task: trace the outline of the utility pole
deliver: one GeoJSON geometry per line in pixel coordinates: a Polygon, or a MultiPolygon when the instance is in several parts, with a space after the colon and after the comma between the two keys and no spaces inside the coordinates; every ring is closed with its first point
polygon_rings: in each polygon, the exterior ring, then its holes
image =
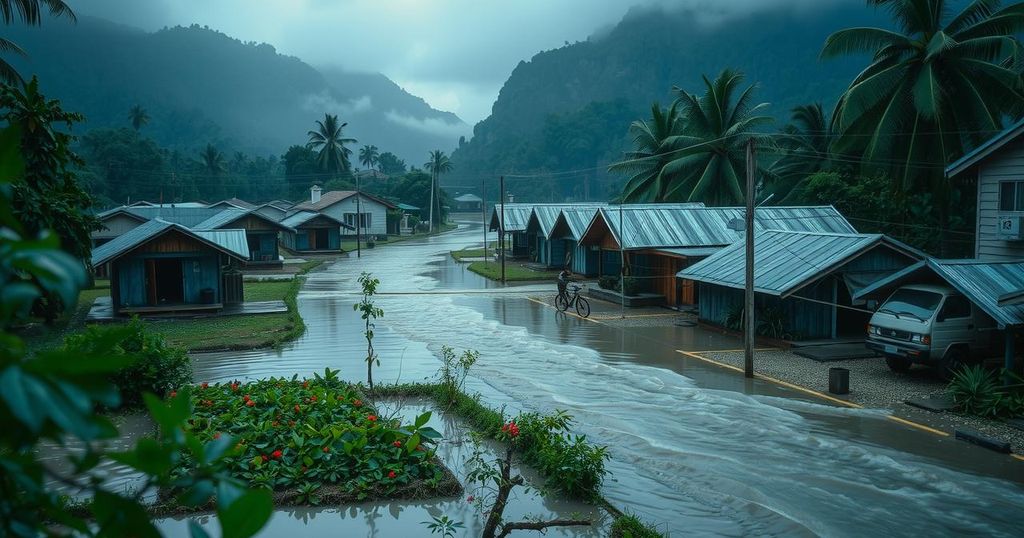
{"type": "Polygon", "coordinates": [[[619,209],[619,235],[620,257],[620,314],[621,318],[625,319],[625,270],[626,266],[625,259],[625,250],[624,239],[625,235],[624,231],[623,208],[623,204],[620,200],[619,209]]]}
{"type": "Polygon", "coordinates": [[[505,200],[504,176],[500,176],[501,206],[501,215],[500,230],[502,238],[501,241],[501,281],[504,285],[506,279],[505,268],[505,257],[506,253],[505,242],[505,214],[504,210],[505,200]]]}
{"type": "Polygon", "coordinates": [[[755,154],[754,143],[751,138],[747,143],[746,154],[747,171],[746,176],[746,204],[745,227],[745,268],[744,349],[745,353],[744,366],[744,376],[751,379],[754,375],[753,368],[755,328],[754,312],[755,308],[754,277],[754,209],[756,159],[755,154]]]}
{"type": "Polygon", "coordinates": [[[483,245],[484,253],[484,263],[486,264],[488,258],[487,254],[488,248],[487,234],[488,230],[488,225],[486,213],[485,184],[485,179],[481,177],[481,203],[482,207],[481,210],[482,216],[484,247],[483,245]]]}
{"type": "Polygon", "coordinates": [[[433,233],[434,229],[433,217],[435,189],[434,188],[435,175],[433,169],[431,174],[430,195],[429,222],[428,233],[433,233]]]}
{"type": "Polygon", "coordinates": [[[360,245],[361,241],[361,223],[362,219],[361,210],[361,197],[360,178],[357,172],[356,177],[357,186],[356,195],[356,228],[357,250],[357,258],[361,258],[361,249],[360,245]]]}

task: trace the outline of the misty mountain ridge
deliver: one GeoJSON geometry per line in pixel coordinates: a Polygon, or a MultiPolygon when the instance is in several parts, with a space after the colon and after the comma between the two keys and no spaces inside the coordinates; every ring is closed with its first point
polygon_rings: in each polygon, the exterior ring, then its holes
{"type": "Polygon", "coordinates": [[[7,36],[26,50],[28,56],[9,58],[25,78],[38,73],[45,95],[62,100],[65,109],[83,113],[88,120],[79,130],[129,126],[128,111],[135,103],[144,107],[151,119],[142,132],[167,147],[190,152],[211,142],[225,149],[280,156],[289,145],[306,143],[306,134],[325,113],[338,114],[342,121],[347,121],[346,135],[418,164],[432,149],[452,150],[461,134],[469,134],[469,127],[454,114],[433,109],[421,98],[411,95],[382,74],[349,72],[337,67],[314,68],[295,57],[279,54],[271,44],[241,41],[199,25],[166,28],[152,33],[92,17],[80,17],[77,25],[51,20],[42,27],[9,26],[7,36]]]}

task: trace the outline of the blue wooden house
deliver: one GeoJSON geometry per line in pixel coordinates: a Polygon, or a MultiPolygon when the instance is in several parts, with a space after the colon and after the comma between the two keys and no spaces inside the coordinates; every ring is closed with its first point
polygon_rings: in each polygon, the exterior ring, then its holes
{"type": "Polygon", "coordinates": [[[537,250],[536,237],[528,235],[526,229],[535,204],[527,203],[498,203],[493,206],[488,230],[497,232],[505,237],[508,254],[516,258],[527,258],[537,250]]]}
{"type": "MultiPolygon", "coordinates": [[[[924,259],[926,254],[881,234],[845,234],[795,231],[768,230],[756,232],[754,244],[754,273],[755,305],[765,317],[779,320],[789,339],[812,339],[863,336],[865,327],[872,313],[863,300],[854,299],[861,290],[924,259]]],[[[745,241],[740,241],[679,272],[678,278],[699,283],[699,320],[711,324],[724,325],[726,319],[742,308],[745,283],[745,241]]]]}
{"type": "Polygon", "coordinates": [[[93,266],[108,266],[112,303],[115,315],[221,309],[224,305],[243,301],[240,273],[232,272],[250,257],[244,230],[196,231],[182,225],[158,219],[153,219],[94,249],[92,259],[93,266]]]}
{"type": "Polygon", "coordinates": [[[282,225],[293,230],[282,235],[282,243],[288,248],[297,252],[337,252],[341,250],[341,228],[354,232],[355,228],[333,217],[319,212],[302,210],[287,217],[280,221],[282,225]]]}
{"type": "Polygon", "coordinates": [[[578,246],[579,238],[596,212],[607,204],[589,203],[577,204],[536,204],[528,222],[526,232],[536,244],[534,261],[542,263],[552,268],[569,268],[571,272],[586,276],[595,276],[597,271],[597,249],[578,246]]]}
{"type": "Polygon", "coordinates": [[[278,245],[281,234],[294,234],[295,230],[253,209],[242,209],[232,208],[223,210],[191,228],[195,230],[241,229],[245,231],[246,240],[250,256],[246,266],[272,267],[278,267],[282,266],[278,245]]]}

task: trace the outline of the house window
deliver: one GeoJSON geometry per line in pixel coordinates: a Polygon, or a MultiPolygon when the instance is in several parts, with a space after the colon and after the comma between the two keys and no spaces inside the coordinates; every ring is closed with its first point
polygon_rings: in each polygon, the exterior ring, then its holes
{"type": "Polygon", "coordinates": [[[1000,183],[1000,190],[999,207],[1000,211],[1020,212],[1024,212],[1024,181],[1006,181],[1000,183]]]}
{"type": "MultiPolygon", "coordinates": [[[[372,222],[372,214],[368,213],[360,213],[360,228],[366,229],[370,227],[372,222]]],[[[344,220],[345,224],[354,228],[355,226],[355,213],[344,213],[344,220]]]]}

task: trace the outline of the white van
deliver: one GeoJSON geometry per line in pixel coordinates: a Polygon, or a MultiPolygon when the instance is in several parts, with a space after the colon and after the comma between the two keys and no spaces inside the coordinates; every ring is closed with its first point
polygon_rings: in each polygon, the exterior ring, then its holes
{"type": "Polygon", "coordinates": [[[904,285],[893,293],[870,318],[866,346],[884,356],[887,364],[894,372],[906,372],[914,362],[933,366],[945,378],[963,365],[978,361],[990,351],[994,321],[960,293],[945,285],[904,285]]]}

